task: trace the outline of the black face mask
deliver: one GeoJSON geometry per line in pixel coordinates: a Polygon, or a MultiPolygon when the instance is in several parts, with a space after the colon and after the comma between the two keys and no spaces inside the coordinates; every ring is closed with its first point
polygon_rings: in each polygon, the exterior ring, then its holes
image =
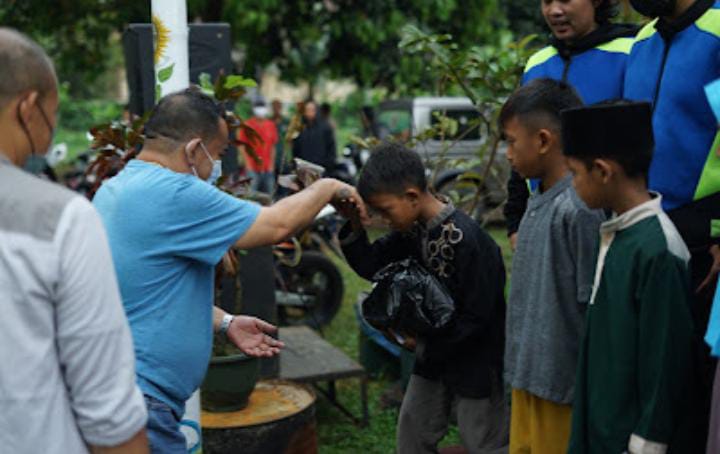
{"type": "Polygon", "coordinates": [[[676,0],[630,0],[631,5],[636,11],[644,16],[652,18],[667,16],[671,15],[674,12],[676,4],[676,0]]]}

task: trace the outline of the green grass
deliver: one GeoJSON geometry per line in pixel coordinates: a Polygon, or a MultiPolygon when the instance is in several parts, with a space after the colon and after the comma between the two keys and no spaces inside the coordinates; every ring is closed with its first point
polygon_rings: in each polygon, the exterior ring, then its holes
{"type": "MultiPolygon", "coordinates": [[[[379,398],[385,388],[391,384],[392,380],[388,378],[370,380],[368,396],[370,413],[370,426],[363,429],[357,427],[323,398],[318,398],[317,417],[319,444],[319,453],[324,454],[356,453],[371,454],[392,454],[395,450],[395,442],[397,409],[381,409],[379,403],[379,398]]],[[[343,261],[336,260],[345,281],[345,296],[341,310],[331,324],[323,330],[323,334],[328,341],[339,348],[353,359],[358,360],[358,342],[359,332],[353,308],[359,293],[370,289],[370,283],[355,275],[343,261]]],[[[359,415],[361,410],[358,380],[349,379],[337,382],[338,397],[354,414],[359,415]]],[[[488,230],[501,247],[506,261],[506,267],[509,267],[510,249],[504,229],[494,227],[488,230]]],[[[457,429],[453,427],[443,441],[441,446],[460,444],[457,429]]]]}

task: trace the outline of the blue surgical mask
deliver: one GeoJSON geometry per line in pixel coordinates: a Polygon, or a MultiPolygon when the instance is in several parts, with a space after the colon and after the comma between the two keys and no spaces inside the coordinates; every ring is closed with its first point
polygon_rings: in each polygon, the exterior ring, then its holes
{"type": "MultiPolygon", "coordinates": [[[[205,181],[210,184],[214,185],[217,181],[222,175],[222,160],[214,160],[201,140],[200,145],[207,157],[212,163],[213,167],[211,173],[205,181]]],[[[195,176],[199,176],[194,166],[190,166],[195,176]]],[[[187,154],[187,148],[186,151],[187,154]]]]}
{"type": "Polygon", "coordinates": [[[211,173],[206,180],[210,185],[211,183],[213,186],[222,175],[222,160],[214,160],[207,150],[204,144],[200,142],[202,148],[209,160],[213,162],[213,167],[211,173]]]}

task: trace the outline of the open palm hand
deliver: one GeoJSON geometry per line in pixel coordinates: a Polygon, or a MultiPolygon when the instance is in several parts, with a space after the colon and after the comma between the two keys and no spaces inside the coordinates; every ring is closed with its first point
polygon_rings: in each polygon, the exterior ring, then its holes
{"type": "Polygon", "coordinates": [[[257,357],[271,357],[279,353],[284,344],[268,335],[277,331],[276,327],[266,322],[255,317],[243,316],[236,316],[230,324],[227,333],[228,338],[244,353],[250,356],[257,357]]]}

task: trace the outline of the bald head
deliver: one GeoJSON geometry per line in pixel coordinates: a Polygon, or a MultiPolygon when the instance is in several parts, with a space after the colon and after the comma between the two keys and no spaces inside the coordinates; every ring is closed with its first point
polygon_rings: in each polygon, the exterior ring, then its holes
{"type": "Polygon", "coordinates": [[[0,27],[0,68],[3,68],[3,73],[0,79],[0,111],[4,110],[9,102],[17,96],[25,92],[36,91],[42,96],[57,89],[57,84],[55,72],[52,62],[45,52],[39,45],[23,34],[11,28],[0,27]]]}

